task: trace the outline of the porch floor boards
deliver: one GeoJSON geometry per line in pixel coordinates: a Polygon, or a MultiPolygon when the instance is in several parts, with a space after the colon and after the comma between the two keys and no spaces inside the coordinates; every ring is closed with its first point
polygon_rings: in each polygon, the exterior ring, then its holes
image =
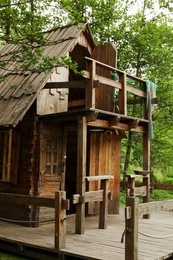
{"type": "MultiPolygon", "coordinates": [[[[121,243],[121,238],[125,225],[123,208],[119,215],[108,215],[108,225],[107,229],[98,229],[98,216],[86,217],[85,234],[83,235],[78,235],[74,233],[75,227],[75,215],[67,216],[67,225],[66,248],[60,252],[74,257],[81,256],[81,259],[114,260],[125,260],[124,249],[124,244],[121,243]]],[[[139,254],[138,260],[165,259],[173,253],[173,212],[158,212],[154,213],[151,213],[151,219],[139,219],[139,231],[149,236],[141,235],[139,232],[138,256],[139,254]],[[154,238],[150,237],[150,235],[162,238],[163,239],[154,238]],[[172,237],[164,238],[169,236],[172,236],[172,237]]],[[[37,228],[26,227],[4,221],[0,221],[0,241],[14,241],[24,245],[29,245],[34,248],[38,248],[49,251],[54,251],[54,223],[44,224],[37,228]]]]}

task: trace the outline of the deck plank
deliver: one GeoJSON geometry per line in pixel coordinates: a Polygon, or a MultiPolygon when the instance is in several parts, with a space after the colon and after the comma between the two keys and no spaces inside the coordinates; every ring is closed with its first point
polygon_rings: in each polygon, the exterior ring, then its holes
{"type": "MultiPolygon", "coordinates": [[[[85,233],[82,235],[75,234],[75,215],[67,217],[67,225],[66,248],[60,251],[70,254],[68,255],[77,255],[84,256],[88,259],[103,260],[124,260],[124,244],[121,243],[121,238],[125,225],[123,209],[119,215],[108,215],[108,229],[98,229],[98,216],[90,217],[86,218],[85,233]]],[[[146,236],[139,234],[139,246],[138,244],[139,252],[138,260],[166,259],[165,257],[173,253],[173,221],[172,222],[173,212],[158,212],[156,213],[152,213],[150,219],[139,219],[139,231],[145,234],[146,236]],[[157,236],[162,239],[157,239],[149,236],[157,236]],[[172,237],[164,239],[162,238],[166,236],[172,236],[172,237]]],[[[0,221],[0,240],[10,240],[25,244],[29,244],[36,248],[36,247],[54,251],[54,223],[45,224],[37,228],[26,227],[4,221],[0,221]]]]}

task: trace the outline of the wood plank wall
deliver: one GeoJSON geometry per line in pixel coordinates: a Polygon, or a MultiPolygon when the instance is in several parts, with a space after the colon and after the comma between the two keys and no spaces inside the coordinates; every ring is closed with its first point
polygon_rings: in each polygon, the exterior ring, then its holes
{"type": "MultiPolygon", "coordinates": [[[[108,210],[110,214],[119,213],[119,204],[120,176],[120,150],[121,138],[117,137],[116,133],[107,131],[109,132],[103,132],[99,133],[93,132],[90,133],[90,157],[89,176],[106,175],[113,175],[114,179],[109,181],[109,189],[113,191],[113,200],[109,202],[109,206],[108,210]]],[[[98,214],[99,203],[93,202],[88,205],[88,214],[98,214]]],[[[93,181],[88,184],[88,189],[92,191],[92,190],[96,190],[100,189],[100,182],[96,181],[93,181]]]]}
{"type": "MultiPolygon", "coordinates": [[[[96,87],[96,94],[95,92],[96,98],[96,105],[95,103],[96,108],[106,110],[112,112],[114,112],[114,97],[113,90],[111,86],[107,86],[102,84],[101,83],[97,89],[96,87]]],[[[116,67],[116,51],[113,46],[112,44],[108,43],[108,44],[96,46],[93,52],[92,57],[92,58],[111,66],[116,67]]],[[[110,70],[108,70],[102,67],[97,67],[96,72],[97,74],[107,78],[112,79],[112,74],[111,76],[110,70]]]]}

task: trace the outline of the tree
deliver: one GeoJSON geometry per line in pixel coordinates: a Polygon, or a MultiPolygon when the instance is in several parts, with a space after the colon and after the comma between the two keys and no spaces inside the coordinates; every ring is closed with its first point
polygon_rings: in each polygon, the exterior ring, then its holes
{"type": "MultiPolygon", "coordinates": [[[[61,21],[56,10],[56,21],[53,22],[55,11],[56,6],[52,0],[25,0],[21,1],[15,0],[3,0],[0,6],[0,44],[2,45],[6,43],[13,44],[18,43],[18,50],[13,52],[11,56],[11,62],[17,62],[16,71],[8,71],[5,76],[0,75],[0,80],[4,80],[8,74],[16,73],[20,73],[23,71],[36,71],[41,72],[47,70],[49,70],[55,66],[70,66],[73,70],[77,71],[77,65],[73,63],[70,57],[62,57],[60,60],[56,57],[48,57],[42,55],[46,41],[43,31],[45,31],[56,26],[60,25],[61,21]],[[50,11],[52,11],[52,15],[50,15],[50,11]]],[[[6,66],[8,66],[9,60],[9,56],[5,56],[0,54],[0,67],[2,70],[6,70],[6,66]]]]}

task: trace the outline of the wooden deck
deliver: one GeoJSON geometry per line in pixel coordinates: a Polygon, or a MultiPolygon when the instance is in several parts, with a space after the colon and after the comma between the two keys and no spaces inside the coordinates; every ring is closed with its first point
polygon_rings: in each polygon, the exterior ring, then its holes
{"type": "MultiPolygon", "coordinates": [[[[67,225],[66,248],[62,250],[57,259],[77,259],[118,260],[124,260],[124,244],[121,243],[121,237],[124,230],[125,223],[124,218],[124,212],[122,208],[120,215],[108,215],[108,227],[106,230],[98,229],[98,217],[95,216],[86,218],[85,233],[84,235],[78,235],[74,233],[75,229],[75,216],[67,216],[67,225]],[[69,258],[63,258],[63,254],[69,256],[69,258]]],[[[173,255],[173,212],[158,212],[156,213],[152,213],[150,219],[139,219],[139,243],[138,248],[139,255],[138,260],[165,259],[173,255]],[[141,235],[141,232],[148,236],[141,235]],[[151,237],[155,235],[155,238],[151,237]]],[[[54,252],[54,223],[45,224],[37,228],[25,227],[7,222],[3,221],[0,221],[0,250],[5,249],[4,244],[11,242],[15,242],[20,253],[26,256],[32,256],[30,251],[25,250],[25,246],[28,246],[32,249],[38,249],[48,253],[54,252]]],[[[47,257],[44,259],[52,259],[47,257]]],[[[43,259],[38,256],[38,259],[43,259]]]]}

